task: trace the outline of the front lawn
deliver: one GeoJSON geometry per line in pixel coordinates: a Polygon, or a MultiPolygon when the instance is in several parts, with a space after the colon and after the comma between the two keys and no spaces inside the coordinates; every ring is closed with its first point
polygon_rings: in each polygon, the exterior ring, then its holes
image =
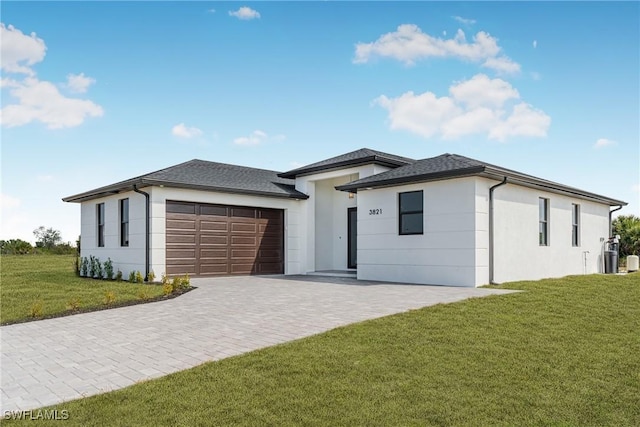
{"type": "Polygon", "coordinates": [[[161,286],[79,278],[74,273],[74,256],[56,255],[3,255],[1,259],[0,314],[0,323],[5,323],[33,319],[34,311],[39,311],[41,317],[67,313],[72,308],[80,309],[103,308],[109,291],[114,298],[112,305],[135,301],[145,298],[153,298],[163,294],[161,286]]]}
{"type": "Polygon", "coordinates": [[[69,419],[63,424],[77,426],[137,425],[142,426],[268,425],[361,426],[447,425],[640,426],[640,275],[622,276],[584,276],[534,282],[511,283],[501,287],[526,291],[435,306],[339,328],[316,336],[211,363],[113,392],[54,406],[56,410],[68,409],[69,419]]]}

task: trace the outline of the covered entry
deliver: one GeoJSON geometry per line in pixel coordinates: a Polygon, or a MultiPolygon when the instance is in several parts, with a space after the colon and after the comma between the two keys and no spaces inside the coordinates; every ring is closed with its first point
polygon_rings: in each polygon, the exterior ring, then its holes
{"type": "Polygon", "coordinates": [[[166,201],[166,267],[168,275],[188,274],[198,276],[268,274],[284,274],[284,210],[175,201],[166,201]]]}

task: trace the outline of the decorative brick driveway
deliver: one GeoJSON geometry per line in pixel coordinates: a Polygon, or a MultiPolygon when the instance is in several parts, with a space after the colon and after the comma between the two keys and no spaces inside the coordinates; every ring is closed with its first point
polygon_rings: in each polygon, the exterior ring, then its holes
{"type": "Polygon", "coordinates": [[[138,381],[154,378],[212,361],[319,333],[339,326],[431,305],[508,292],[503,290],[388,284],[377,282],[359,282],[352,279],[295,277],[276,276],[203,279],[193,279],[192,283],[199,288],[172,300],[1,327],[1,410],[27,410],[129,386],[138,381]]]}

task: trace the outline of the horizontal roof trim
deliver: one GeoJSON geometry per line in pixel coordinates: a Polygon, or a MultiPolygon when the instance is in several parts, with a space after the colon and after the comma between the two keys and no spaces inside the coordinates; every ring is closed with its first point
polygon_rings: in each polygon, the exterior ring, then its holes
{"type": "Polygon", "coordinates": [[[474,176],[478,176],[496,180],[501,180],[507,177],[509,183],[528,187],[587,200],[590,200],[608,204],[610,206],[627,206],[626,202],[610,198],[561,184],[512,171],[501,170],[486,166],[474,166],[466,168],[462,168],[454,170],[401,177],[384,180],[361,183],[356,181],[335,187],[339,191],[356,192],[361,189],[369,189],[391,187],[406,184],[426,182],[474,176]]]}

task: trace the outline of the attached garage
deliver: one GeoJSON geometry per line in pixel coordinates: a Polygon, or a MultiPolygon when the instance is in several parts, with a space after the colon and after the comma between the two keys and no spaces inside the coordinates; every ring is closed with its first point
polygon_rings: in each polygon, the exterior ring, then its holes
{"type": "Polygon", "coordinates": [[[263,274],[284,274],[284,210],[175,201],[166,201],[166,270],[168,275],[188,274],[192,276],[213,276],[263,274]]]}

